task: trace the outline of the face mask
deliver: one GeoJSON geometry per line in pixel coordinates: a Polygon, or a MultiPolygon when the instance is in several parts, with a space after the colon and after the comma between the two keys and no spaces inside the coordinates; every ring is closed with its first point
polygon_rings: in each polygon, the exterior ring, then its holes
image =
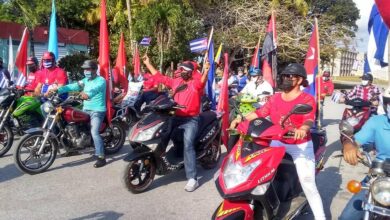
{"type": "Polygon", "coordinates": [[[182,79],[186,81],[189,79],[190,79],[191,75],[191,73],[186,71],[184,71],[180,73],[182,79]]]}
{"type": "Polygon", "coordinates": [[[289,92],[294,88],[293,81],[292,79],[288,78],[284,78],[281,85],[280,84],[280,89],[285,92],[289,92]]]}
{"type": "Polygon", "coordinates": [[[28,66],[28,71],[31,73],[37,72],[35,71],[37,70],[36,66],[28,66]]]}
{"type": "Polygon", "coordinates": [[[92,75],[92,72],[90,71],[84,70],[84,75],[87,79],[91,79],[92,75]]]}
{"type": "Polygon", "coordinates": [[[44,68],[47,68],[45,69],[50,68],[53,66],[53,62],[49,60],[44,60],[43,63],[44,68]]]}
{"type": "Polygon", "coordinates": [[[363,86],[367,86],[368,84],[368,80],[362,80],[362,84],[363,86]]]}
{"type": "Polygon", "coordinates": [[[327,77],[322,77],[324,81],[328,81],[330,79],[327,77]]]}

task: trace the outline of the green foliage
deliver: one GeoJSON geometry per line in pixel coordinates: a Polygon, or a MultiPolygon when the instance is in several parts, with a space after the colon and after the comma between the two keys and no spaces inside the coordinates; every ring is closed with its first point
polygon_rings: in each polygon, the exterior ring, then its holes
{"type": "Polygon", "coordinates": [[[60,59],[58,63],[58,66],[62,68],[67,72],[69,72],[69,79],[72,81],[76,81],[80,80],[84,78],[83,71],[81,68],[82,65],[85,60],[90,59],[89,57],[84,54],[80,53],[76,53],[78,54],[68,55],[60,59]]]}

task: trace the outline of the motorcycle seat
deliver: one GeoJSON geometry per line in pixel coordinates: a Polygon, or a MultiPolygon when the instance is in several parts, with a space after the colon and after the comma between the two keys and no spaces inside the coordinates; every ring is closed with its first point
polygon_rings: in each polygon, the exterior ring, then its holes
{"type": "Polygon", "coordinates": [[[207,112],[202,112],[199,116],[200,120],[199,118],[198,134],[202,131],[210,124],[215,120],[216,120],[217,116],[215,112],[211,111],[205,111],[207,112]]]}

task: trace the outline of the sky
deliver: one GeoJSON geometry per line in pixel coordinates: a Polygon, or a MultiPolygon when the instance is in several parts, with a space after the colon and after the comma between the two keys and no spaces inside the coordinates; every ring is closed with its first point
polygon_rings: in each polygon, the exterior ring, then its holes
{"type": "Polygon", "coordinates": [[[374,0],[353,0],[360,11],[360,18],[356,23],[358,26],[358,30],[356,33],[356,37],[355,41],[356,45],[356,49],[360,52],[366,52],[367,48],[368,40],[368,29],[367,24],[368,26],[368,20],[374,0]]]}

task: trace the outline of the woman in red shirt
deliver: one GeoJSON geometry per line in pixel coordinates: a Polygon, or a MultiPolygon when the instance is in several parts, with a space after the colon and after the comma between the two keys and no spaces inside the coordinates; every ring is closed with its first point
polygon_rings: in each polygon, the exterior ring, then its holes
{"type": "Polygon", "coordinates": [[[302,115],[292,115],[285,121],[284,126],[294,132],[294,138],[290,138],[271,142],[271,147],[285,147],[287,152],[292,156],[301,185],[316,220],[321,220],[325,218],[322,201],[315,182],[315,160],[313,147],[313,143],[311,139],[310,131],[315,119],[315,111],[316,107],[314,97],[300,90],[301,85],[306,87],[308,83],[306,79],[307,75],[304,67],[300,64],[293,63],[287,66],[281,74],[282,80],[280,86],[282,92],[272,96],[266,104],[255,112],[246,116],[246,120],[253,120],[260,117],[264,118],[268,116],[274,124],[280,124],[286,116],[296,104],[308,104],[314,108],[310,113],[302,115]]]}

